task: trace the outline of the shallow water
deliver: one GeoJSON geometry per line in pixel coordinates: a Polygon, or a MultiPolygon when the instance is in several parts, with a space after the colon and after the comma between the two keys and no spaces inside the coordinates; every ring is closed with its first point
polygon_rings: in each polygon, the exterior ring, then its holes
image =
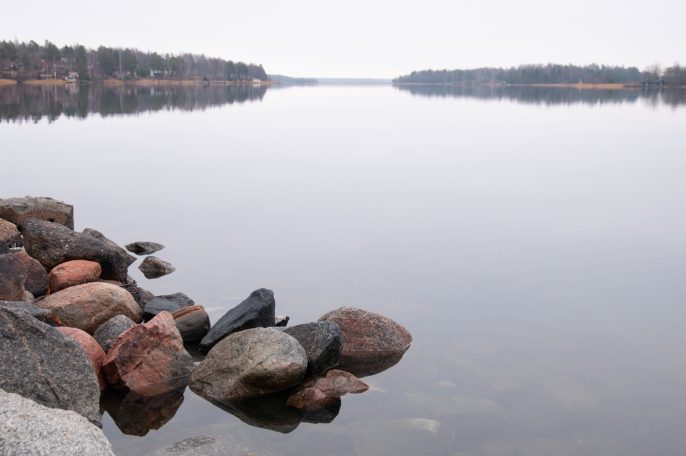
{"type": "MultiPolygon", "coordinates": [[[[157,255],[178,267],[172,275],[148,282],[133,265],[132,273],[142,286],[160,295],[182,290],[208,309],[213,321],[259,286],[274,289],[278,314],[291,315],[291,325],[314,320],[329,310],[348,304],[383,313],[409,328],[415,343],[397,366],[365,380],[373,387],[368,393],[344,396],[339,416],[330,424],[302,424],[288,435],[253,427],[186,390],[180,408],[164,426],[141,437],[124,435],[106,413],[103,427],[119,455],[145,454],[193,436],[262,454],[309,455],[675,455],[683,453],[686,370],[686,280],[686,178],[686,110],[680,93],[582,92],[557,89],[469,93],[376,86],[319,86],[226,93],[227,88],[93,89],[86,95],[58,89],[0,89],[0,155],[3,171],[0,192],[3,196],[49,195],[74,204],[77,229],[95,227],[119,243],[150,239],[168,246],[157,255]]],[[[170,398],[163,403],[171,408],[180,398],[170,398]]]]}

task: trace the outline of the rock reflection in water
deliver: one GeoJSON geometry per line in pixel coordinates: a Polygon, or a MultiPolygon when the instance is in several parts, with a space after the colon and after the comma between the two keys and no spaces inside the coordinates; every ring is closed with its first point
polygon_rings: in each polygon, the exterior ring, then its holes
{"type": "Polygon", "coordinates": [[[151,430],[159,429],[172,419],[183,402],[187,379],[178,382],[177,387],[161,394],[151,395],[142,395],[132,391],[125,393],[109,390],[105,394],[101,400],[101,406],[112,418],[122,433],[129,435],[144,436],[151,430]]]}
{"type": "Polygon", "coordinates": [[[286,404],[289,395],[286,391],[256,398],[237,401],[229,401],[225,402],[209,401],[214,405],[235,416],[244,422],[250,425],[282,433],[289,433],[296,429],[302,420],[303,416],[302,412],[286,404]]]}

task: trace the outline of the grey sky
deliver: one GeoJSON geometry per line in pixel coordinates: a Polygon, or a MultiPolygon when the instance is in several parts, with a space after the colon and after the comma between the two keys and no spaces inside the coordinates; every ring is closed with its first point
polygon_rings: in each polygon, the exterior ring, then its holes
{"type": "Polygon", "coordinates": [[[200,2],[121,0],[114,2],[36,0],[29,3],[3,0],[0,38],[41,41],[48,39],[60,45],[77,42],[93,47],[102,44],[176,53],[186,51],[264,64],[268,72],[300,76],[346,76],[393,77],[415,69],[499,66],[546,62],[586,64],[591,62],[645,66],[655,63],[670,65],[676,61],[686,64],[686,0],[673,0],[521,1],[493,0],[483,1],[395,0],[330,2],[310,0],[241,2],[208,0],[200,2]]]}

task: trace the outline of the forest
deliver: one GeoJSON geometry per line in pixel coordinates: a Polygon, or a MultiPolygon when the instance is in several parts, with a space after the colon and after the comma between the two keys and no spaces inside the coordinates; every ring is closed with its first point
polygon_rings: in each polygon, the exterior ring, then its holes
{"type": "Polygon", "coordinates": [[[426,84],[484,84],[489,83],[512,84],[575,84],[579,83],[594,84],[626,84],[646,82],[660,82],[666,85],[674,85],[681,86],[686,85],[686,67],[681,67],[677,65],[663,69],[657,66],[642,71],[635,67],[609,66],[595,64],[583,66],[551,64],[544,65],[525,65],[509,68],[488,68],[445,70],[431,70],[415,71],[408,75],[397,77],[393,82],[397,84],[409,83],[426,84]]]}
{"type": "Polygon", "coordinates": [[[269,77],[261,65],[238,62],[188,53],[173,55],[154,52],[146,52],[129,48],[117,48],[101,46],[96,49],[90,49],[78,44],[59,47],[47,40],[42,44],[32,41],[27,42],[9,41],[0,41],[0,77],[20,81],[36,79],[61,79],[68,78],[86,81],[93,81],[113,78],[127,80],[146,78],[181,80],[267,81],[269,77]]]}

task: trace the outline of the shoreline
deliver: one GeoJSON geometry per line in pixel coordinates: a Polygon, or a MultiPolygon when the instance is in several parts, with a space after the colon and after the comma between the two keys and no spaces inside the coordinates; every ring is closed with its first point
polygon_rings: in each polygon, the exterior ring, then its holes
{"type": "MultiPolygon", "coordinates": [[[[47,86],[74,85],[100,83],[110,86],[124,86],[128,85],[139,86],[201,86],[205,85],[218,86],[227,86],[232,85],[241,86],[245,85],[258,86],[270,86],[275,83],[272,81],[262,81],[258,82],[250,81],[239,81],[217,80],[204,81],[200,80],[179,80],[157,79],[144,79],[123,81],[115,79],[109,79],[98,81],[69,82],[59,79],[25,80],[21,83],[30,86],[47,86]]],[[[0,79],[0,87],[20,85],[18,81],[10,79],[0,79]]]]}
{"type": "MultiPolygon", "coordinates": [[[[631,83],[538,83],[516,84],[483,83],[469,84],[435,83],[416,83],[418,82],[398,83],[393,82],[392,86],[432,86],[455,87],[462,87],[466,88],[475,87],[523,87],[546,88],[572,88],[580,90],[642,90],[641,84],[631,83]]],[[[686,86],[664,86],[659,89],[686,89],[686,86]]]]}

